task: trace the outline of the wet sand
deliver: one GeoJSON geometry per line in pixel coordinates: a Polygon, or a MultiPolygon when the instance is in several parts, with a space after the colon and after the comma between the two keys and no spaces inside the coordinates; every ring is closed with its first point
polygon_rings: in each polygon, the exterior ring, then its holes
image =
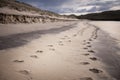
{"type": "MultiPolygon", "coordinates": [[[[94,49],[96,50],[96,54],[95,55],[101,58],[101,61],[106,65],[105,68],[109,73],[109,74],[115,78],[115,80],[120,80],[120,54],[119,56],[120,49],[119,45],[120,39],[118,36],[119,35],[118,32],[113,32],[115,31],[119,31],[120,29],[117,28],[117,26],[113,27],[110,27],[110,31],[108,26],[106,30],[106,27],[105,30],[104,32],[103,30],[104,29],[100,29],[100,31],[98,33],[98,37],[96,41],[92,44],[94,49]],[[110,35],[113,34],[114,34],[114,35],[115,36],[111,35],[113,36],[110,35]],[[118,34],[116,34],[113,33],[117,33],[118,34]],[[106,31],[107,31],[109,32],[105,32],[106,31]],[[112,33],[110,33],[111,31],[112,33]]],[[[115,21],[114,23],[116,23],[115,21]]],[[[109,24],[110,26],[110,23],[109,24]]]]}
{"type": "MultiPolygon", "coordinates": [[[[43,34],[37,34],[40,32],[35,32],[35,35],[33,32],[29,34],[25,33],[28,37],[24,36],[24,34],[20,35],[19,33],[18,37],[21,36],[18,40],[21,39],[26,39],[27,37],[27,44],[12,47],[5,47],[0,50],[0,80],[115,80],[107,71],[105,68],[106,65],[102,62],[101,57],[97,56],[97,54],[99,51],[98,49],[94,49],[95,42],[96,42],[99,36],[98,34],[99,30],[101,32],[99,28],[95,26],[89,24],[88,21],[80,21],[73,25],[65,27],[49,30],[48,29],[47,34],[43,30],[43,34]],[[35,37],[33,36],[37,36],[37,38],[35,37]]],[[[9,41],[9,37],[12,39],[13,37],[9,36],[6,40],[9,41]]],[[[9,46],[13,45],[9,44],[9,46]]]]}
{"type": "Polygon", "coordinates": [[[111,38],[108,34],[103,32],[102,35],[100,32],[99,37],[99,39],[98,37],[99,42],[95,42],[94,47],[95,51],[96,49],[97,51],[96,55],[101,58],[101,60],[108,66],[105,67],[111,75],[115,78],[117,79],[115,80],[119,80],[120,78],[120,55],[117,54],[117,52],[120,52],[120,49],[117,45],[119,44],[114,40],[116,39],[111,38]]]}

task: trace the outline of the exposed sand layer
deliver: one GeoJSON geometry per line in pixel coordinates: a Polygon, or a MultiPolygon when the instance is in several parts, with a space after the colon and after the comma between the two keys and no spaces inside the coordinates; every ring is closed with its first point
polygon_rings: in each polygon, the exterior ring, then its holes
{"type": "MultiPolygon", "coordinates": [[[[97,41],[99,28],[96,27],[88,24],[88,21],[80,21],[73,25],[71,25],[75,27],[71,27],[67,22],[69,29],[64,28],[59,31],[54,32],[56,33],[50,33],[54,31],[52,30],[49,31],[45,34],[41,34],[40,38],[35,39],[30,41],[30,42],[23,46],[23,45],[12,48],[11,48],[0,50],[0,80],[117,80],[110,77],[110,76],[106,71],[104,68],[105,66],[98,57],[95,56],[96,50],[94,50],[92,43],[96,41],[97,41]]],[[[10,33],[11,36],[16,33],[9,31],[5,34],[7,35],[10,33]]],[[[34,36],[30,36],[26,39],[30,40],[29,39],[33,37],[34,36]]],[[[59,26],[63,27],[64,26],[63,24],[59,24],[59,26]]],[[[28,32],[34,30],[34,29],[30,30],[27,30],[28,32]]],[[[51,25],[47,26],[45,27],[51,27],[51,25]]],[[[4,33],[3,32],[2,37],[4,34],[4,33]]]]}
{"type": "MultiPolygon", "coordinates": [[[[26,23],[31,23],[29,24],[34,23],[39,23],[54,22],[68,21],[72,21],[79,20],[74,17],[67,16],[63,15],[56,14],[51,12],[40,10],[41,11],[38,10],[37,12],[31,9],[32,10],[27,9],[30,11],[21,10],[21,11],[13,9],[11,9],[7,7],[4,7],[0,8],[0,23],[5,24],[9,24],[13,23],[11,24],[26,23]]],[[[10,5],[12,6],[11,3],[10,5]]]]}

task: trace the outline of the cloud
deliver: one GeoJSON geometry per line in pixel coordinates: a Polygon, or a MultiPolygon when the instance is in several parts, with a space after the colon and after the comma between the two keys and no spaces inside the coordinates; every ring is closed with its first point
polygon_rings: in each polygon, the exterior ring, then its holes
{"type": "Polygon", "coordinates": [[[39,6],[40,7],[53,7],[58,6],[66,2],[67,1],[69,0],[18,0],[20,1],[28,3],[34,6],[35,4],[39,6]]]}
{"type": "Polygon", "coordinates": [[[111,10],[120,10],[120,6],[116,6],[111,8],[109,9],[111,10]]]}
{"type": "Polygon", "coordinates": [[[61,8],[64,9],[65,7],[65,11],[65,12],[62,13],[67,13],[68,15],[68,11],[66,11],[67,10],[69,9],[70,10],[69,8],[73,9],[71,11],[71,12],[69,11],[71,14],[72,12],[77,14],[79,13],[84,14],[85,13],[98,12],[110,10],[116,9],[120,9],[120,7],[116,7],[118,8],[115,7],[120,5],[120,1],[118,0],[74,0],[76,1],[68,2],[68,4],[64,5],[66,4],[61,5],[61,8]]]}
{"type": "Polygon", "coordinates": [[[38,7],[42,9],[53,11],[59,13],[85,13],[96,12],[109,10],[120,9],[120,7],[116,7],[118,8],[115,7],[120,5],[120,1],[118,0],[19,0],[25,2],[26,2],[34,6],[38,7]]]}

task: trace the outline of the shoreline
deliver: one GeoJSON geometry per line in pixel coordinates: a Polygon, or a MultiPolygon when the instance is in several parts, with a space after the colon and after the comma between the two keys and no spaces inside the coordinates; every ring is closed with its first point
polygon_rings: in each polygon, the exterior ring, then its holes
{"type": "Polygon", "coordinates": [[[119,52],[120,52],[120,48],[118,47],[118,43],[116,42],[114,38],[113,38],[108,34],[103,31],[99,31],[98,36],[98,37],[97,41],[93,43],[95,51],[96,50],[97,51],[95,55],[101,58],[101,61],[106,65],[105,68],[109,73],[109,74],[115,78],[117,78],[114,80],[119,80],[120,78],[120,74],[119,76],[120,70],[120,56],[116,53],[119,52]]]}

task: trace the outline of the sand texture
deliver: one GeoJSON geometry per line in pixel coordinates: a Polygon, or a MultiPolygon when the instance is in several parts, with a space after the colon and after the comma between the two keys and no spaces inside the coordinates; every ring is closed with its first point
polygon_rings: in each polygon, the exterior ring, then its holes
{"type": "Polygon", "coordinates": [[[93,23],[97,23],[98,22],[80,21],[72,22],[60,22],[56,23],[36,24],[32,24],[28,26],[27,25],[27,24],[18,24],[16,27],[16,24],[15,24],[11,26],[7,24],[8,25],[5,25],[1,24],[0,29],[0,45],[1,43],[0,47],[0,80],[117,80],[110,75],[104,66],[108,66],[106,64],[102,62],[102,58],[101,58],[96,55],[97,51],[98,50],[94,48],[94,42],[100,41],[97,38],[100,36],[98,35],[102,28],[94,26],[93,23]],[[9,43],[11,42],[14,44],[20,44],[22,45],[17,45],[15,46],[9,43]],[[22,40],[25,44],[21,44],[22,40]],[[24,25],[26,27],[24,27],[20,25],[24,25]]]}

